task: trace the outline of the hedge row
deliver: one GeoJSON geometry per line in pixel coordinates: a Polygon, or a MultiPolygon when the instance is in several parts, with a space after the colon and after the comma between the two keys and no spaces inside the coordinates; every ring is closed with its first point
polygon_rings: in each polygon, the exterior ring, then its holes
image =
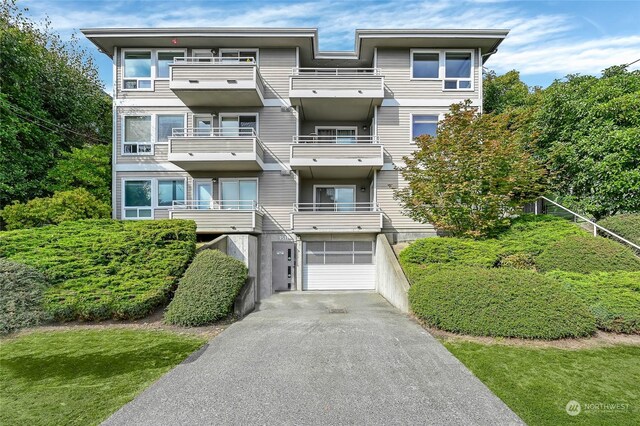
{"type": "Polygon", "coordinates": [[[197,255],[181,279],[174,298],[169,305],[164,317],[167,323],[185,326],[202,326],[227,317],[232,313],[234,301],[247,279],[247,267],[240,261],[215,250],[205,250],[197,255]]]}
{"type": "Polygon", "coordinates": [[[609,217],[601,220],[597,223],[605,228],[606,228],[640,246],[640,213],[636,213],[634,214],[622,214],[609,217]]]}
{"type": "Polygon", "coordinates": [[[45,292],[45,308],[56,320],[65,321],[77,319],[88,320],[99,320],[111,318],[131,319],[144,317],[167,300],[195,252],[195,224],[191,221],[168,220],[146,221],[85,220],[64,223],[60,225],[5,232],[0,233],[0,256],[32,266],[45,273],[52,286],[45,292]]]}

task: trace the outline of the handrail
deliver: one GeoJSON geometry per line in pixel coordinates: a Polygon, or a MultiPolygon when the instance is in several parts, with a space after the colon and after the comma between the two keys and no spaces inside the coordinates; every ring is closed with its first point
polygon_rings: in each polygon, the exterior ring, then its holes
{"type": "Polygon", "coordinates": [[[336,212],[340,213],[347,212],[379,212],[380,208],[377,203],[365,202],[347,202],[343,203],[293,203],[293,212],[336,212]]]}
{"type": "Polygon", "coordinates": [[[185,128],[172,128],[172,137],[258,137],[254,128],[250,127],[223,127],[201,128],[196,128],[189,127],[185,128]]]}
{"type": "Polygon", "coordinates": [[[292,70],[292,76],[312,76],[316,77],[320,76],[338,76],[342,75],[353,76],[380,76],[382,71],[378,68],[308,68],[294,67],[292,70]]]}
{"type": "Polygon", "coordinates": [[[171,65],[244,65],[256,65],[256,60],[252,57],[175,57],[174,61],[171,65]]]}
{"type": "MultiPolygon", "coordinates": [[[[571,214],[577,217],[593,226],[593,232],[594,236],[598,236],[598,230],[615,238],[623,242],[637,250],[640,250],[640,246],[605,228],[601,226],[589,219],[579,214],[574,212],[552,200],[546,197],[542,196],[540,198],[571,214]]],[[[535,214],[538,214],[537,209],[535,214]]]]}
{"type": "Polygon", "coordinates": [[[293,143],[308,144],[376,144],[380,142],[377,135],[352,136],[346,135],[341,136],[337,135],[324,135],[320,136],[316,135],[301,135],[297,136],[293,136],[293,143]]]}
{"type": "Polygon", "coordinates": [[[261,206],[256,201],[252,200],[186,200],[182,201],[173,201],[171,209],[174,210],[187,210],[191,209],[198,210],[245,210],[249,211],[252,210],[261,211],[261,206]]]}

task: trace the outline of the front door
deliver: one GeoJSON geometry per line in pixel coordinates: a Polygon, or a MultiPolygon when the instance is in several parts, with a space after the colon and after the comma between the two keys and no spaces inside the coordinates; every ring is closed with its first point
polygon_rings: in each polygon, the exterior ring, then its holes
{"type": "Polygon", "coordinates": [[[274,292],[281,291],[287,291],[293,288],[295,268],[295,263],[294,259],[295,253],[295,247],[293,242],[273,242],[272,249],[272,288],[274,292]]]}

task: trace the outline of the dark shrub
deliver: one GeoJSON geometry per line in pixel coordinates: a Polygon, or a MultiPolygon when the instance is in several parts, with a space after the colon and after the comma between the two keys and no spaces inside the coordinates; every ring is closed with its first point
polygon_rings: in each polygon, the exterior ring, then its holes
{"type": "Polygon", "coordinates": [[[451,332],[485,336],[553,339],[591,335],[595,330],[595,319],[583,302],[552,278],[530,271],[502,268],[491,269],[459,266],[431,270],[413,284],[409,291],[409,299],[412,311],[429,325],[451,332]]]}
{"type": "Polygon", "coordinates": [[[164,317],[167,323],[185,326],[202,326],[227,317],[232,313],[234,301],[247,279],[247,268],[242,262],[215,250],[205,250],[196,255],[180,282],[174,298],[169,305],[164,317]]]}
{"type": "Polygon", "coordinates": [[[167,300],[195,252],[195,223],[191,221],[170,220],[144,221],[87,220],[72,222],[66,222],[60,225],[5,232],[0,233],[0,256],[35,267],[46,274],[52,285],[45,293],[45,308],[57,320],[65,321],[70,320],[132,319],[144,317],[167,300]]]}
{"type": "Polygon", "coordinates": [[[598,224],[611,231],[640,246],[640,213],[636,213],[634,214],[622,214],[606,218],[599,221],[598,224]]]}
{"type": "Polygon", "coordinates": [[[607,271],[640,271],[640,258],[634,255],[632,250],[614,241],[604,238],[597,238],[589,236],[572,236],[559,241],[546,249],[535,259],[538,270],[544,272],[555,270],[584,273],[607,271]]]}
{"type": "Polygon", "coordinates": [[[49,318],[44,311],[43,300],[43,294],[48,286],[45,276],[34,268],[4,259],[0,258],[0,334],[5,334],[24,327],[35,326],[49,318]]]}
{"type": "Polygon", "coordinates": [[[596,319],[598,328],[609,331],[625,333],[640,333],[640,272],[604,272],[585,274],[555,271],[547,274],[565,284],[567,288],[586,303],[596,319]]]}

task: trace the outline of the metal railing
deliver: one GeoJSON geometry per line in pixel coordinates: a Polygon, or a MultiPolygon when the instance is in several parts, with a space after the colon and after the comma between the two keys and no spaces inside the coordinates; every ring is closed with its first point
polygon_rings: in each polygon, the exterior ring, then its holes
{"type": "Polygon", "coordinates": [[[378,136],[372,136],[368,135],[364,136],[357,136],[321,135],[323,136],[315,135],[302,135],[298,136],[293,136],[293,143],[310,144],[376,144],[380,142],[378,136]]]}
{"type": "Polygon", "coordinates": [[[379,68],[306,68],[294,67],[292,70],[292,75],[297,76],[311,76],[315,77],[330,76],[330,77],[337,76],[378,76],[382,74],[379,68]]]}
{"type": "Polygon", "coordinates": [[[533,208],[533,214],[553,214],[558,215],[557,212],[552,212],[545,203],[549,203],[555,209],[560,209],[560,216],[570,219],[577,223],[582,222],[592,230],[594,236],[598,236],[599,233],[615,239],[623,243],[628,245],[638,251],[640,251],[640,246],[609,230],[599,225],[593,221],[577,213],[546,197],[542,196],[540,198],[541,203],[535,202],[533,208]]]}
{"type": "Polygon", "coordinates": [[[245,65],[256,65],[256,60],[252,57],[175,57],[172,65],[245,65]]]}
{"type": "Polygon", "coordinates": [[[293,203],[293,212],[336,212],[340,213],[347,212],[380,212],[380,208],[377,203],[365,202],[341,202],[337,203],[293,203]]]}
{"type": "Polygon", "coordinates": [[[173,201],[172,206],[172,210],[234,210],[261,211],[261,206],[256,201],[252,200],[186,200],[184,201],[173,201]]]}
{"type": "Polygon", "coordinates": [[[244,128],[240,127],[214,127],[210,128],[172,128],[172,137],[251,137],[255,138],[258,137],[254,128],[248,127],[244,128]]]}

